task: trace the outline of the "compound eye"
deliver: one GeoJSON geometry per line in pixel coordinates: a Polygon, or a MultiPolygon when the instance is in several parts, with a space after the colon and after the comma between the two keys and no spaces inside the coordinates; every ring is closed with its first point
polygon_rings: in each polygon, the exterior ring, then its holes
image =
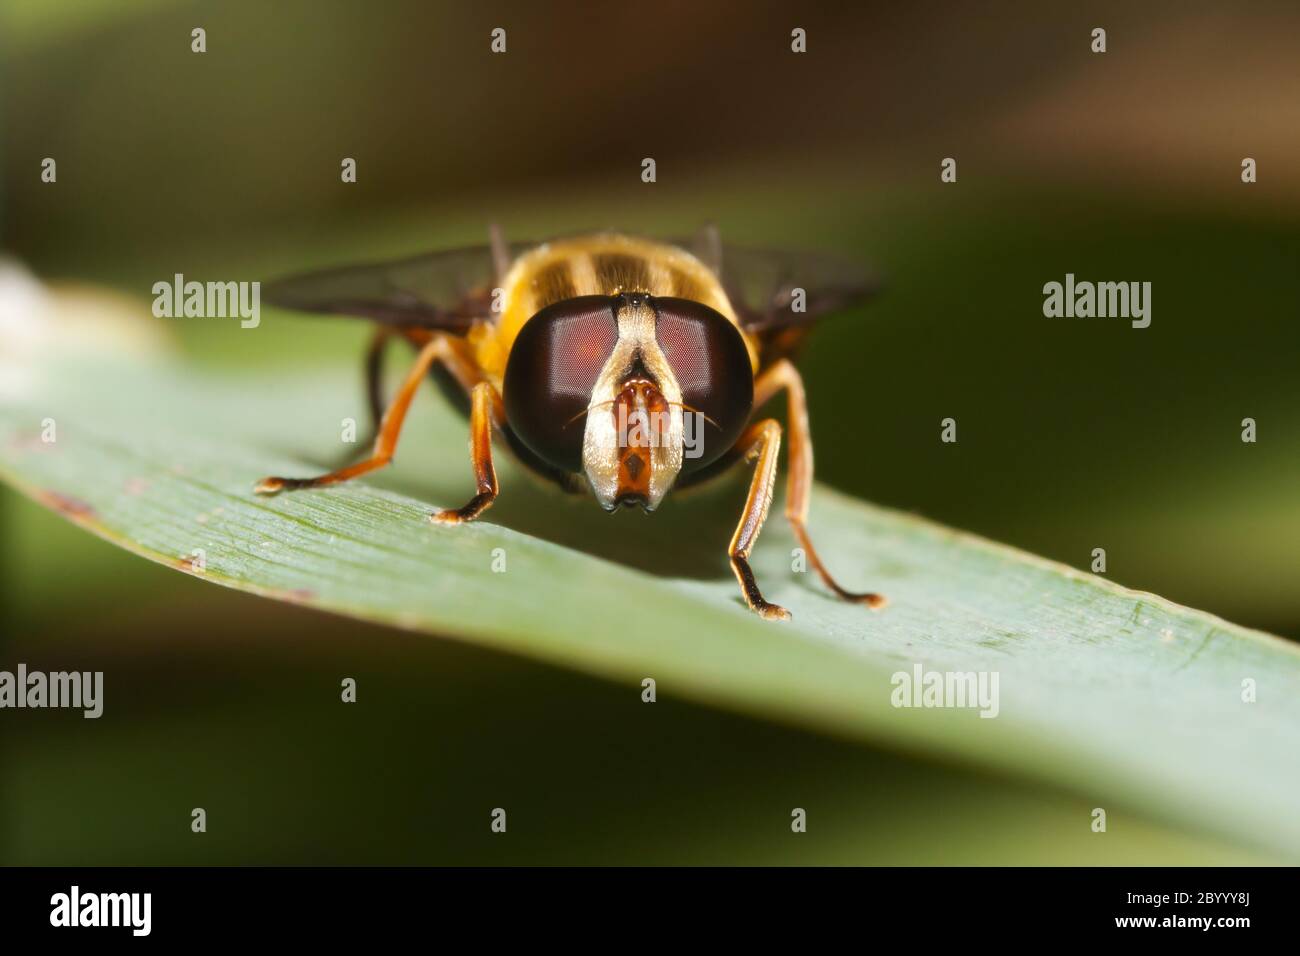
{"type": "Polygon", "coordinates": [[[586,296],[560,301],[541,310],[524,324],[511,349],[504,378],[503,399],[510,428],[531,451],[555,467],[574,472],[581,471],[585,416],[595,385],[619,338],[614,299],[606,296],[586,296]]]}
{"type": "Polygon", "coordinates": [[[681,390],[684,416],[691,416],[694,409],[702,455],[684,457],[682,472],[697,470],[714,461],[735,444],[752,414],[753,396],[753,373],[745,343],[738,328],[715,310],[695,301],[673,298],[655,298],[656,338],[681,390]]]}

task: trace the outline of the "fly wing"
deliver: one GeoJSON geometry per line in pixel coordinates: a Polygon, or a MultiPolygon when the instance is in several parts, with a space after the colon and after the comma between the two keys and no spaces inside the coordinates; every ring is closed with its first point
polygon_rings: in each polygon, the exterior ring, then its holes
{"type": "Polygon", "coordinates": [[[720,247],[720,279],[745,330],[757,334],[776,333],[785,328],[808,326],[827,314],[849,308],[871,297],[879,288],[879,280],[868,268],[852,260],[816,253],[743,247],[724,243],[720,247]]]}
{"type": "MultiPolygon", "coordinates": [[[[438,329],[464,333],[474,320],[489,315],[496,268],[492,247],[486,245],[443,251],[368,265],[342,267],[292,276],[265,285],[261,295],[268,304],[299,311],[358,317],[389,325],[438,329]]],[[[828,313],[856,305],[877,291],[879,283],[871,272],[852,260],[815,253],[754,248],[717,242],[704,258],[716,270],[745,330],[763,336],[792,327],[806,327],[828,313]],[[802,301],[795,290],[803,290],[802,301]]],[[[519,256],[536,243],[515,243],[508,248],[509,256],[519,256]]]]}
{"type": "MultiPolygon", "coordinates": [[[[261,296],[270,304],[291,310],[365,318],[386,325],[437,329],[464,333],[475,319],[489,315],[496,270],[492,248],[486,245],[443,251],[375,264],[343,267],[291,276],[266,284],[261,296]]],[[[510,253],[517,256],[532,245],[521,242],[510,247],[510,253]]]]}

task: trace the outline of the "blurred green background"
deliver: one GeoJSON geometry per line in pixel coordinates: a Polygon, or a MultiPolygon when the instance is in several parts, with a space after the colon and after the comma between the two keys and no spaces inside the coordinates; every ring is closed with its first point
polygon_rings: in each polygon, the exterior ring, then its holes
{"type": "MultiPolygon", "coordinates": [[[[856,253],[884,273],[887,288],[874,303],[824,323],[804,354],[820,481],[1081,567],[1103,546],[1111,579],[1292,638],[1300,637],[1300,389],[1297,385],[1300,249],[1300,75],[1294,68],[1300,16],[1289,4],[908,5],[642,4],[222,3],[1,0],[3,167],[0,243],[44,279],[99,282],[145,300],[158,279],[266,279],[282,272],[483,241],[489,220],[521,239],[599,226],[677,236],[712,218],[731,241],[856,253]],[[1152,324],[1043,318],[1041,287],[1070,271],[1081,279],[1152,282],[1152,324]],[[939,443],[940,419],[958,420],[958,444],[939,443]],[[792,27],[808,30],[808,54],[789,52],[792,27]],[[489,53],[489,31],[507,29],[508,53],[489,53]],[[1088,51],[1094,26],[1108,29],[1108,53],[1088,51]],[[358,183],[339,182],[341,158],[357,159],[358,183]],[[1240,183],[1244,156],[1258,160],[1259,183],[1240,183]],[[57,185],[39,182],[44,157],[58,160],[57,185]],[[1257,419],[1259,442],[1240,442],[1242,418],[1257,419]],[[957,159],[958,182],[941,184],[939,162],[957,159]],[[640,182],[642,157],[657,159],[658,182],[640,182]],[[207,53],[189,51],[195,26],[207,30],[207,53]]],[[[496,654],[343,621],[213,588],[124,554],[0,490],[0,664],[111,669],[113,701],[104,719],[10,713],[0,747],[0,862],[1223,862],[1255,859],[1149,821],[1125,820],[1100,841],[1087,831],[1087,800],[674,703],[496,654]],[[362,704],[342,709],[335,692],[341,675],[360,679],[362,704]],[[490,807],[511,811],[509,843],[487,833],[490,807]],[[207,806],[212,831],[200,840],[188,833],[189,807],[207,806]],[[791,838],[790,807],[809,809],[810,833],[791,838]]],[[[356,355],[358,373],[338,386],[359,392],[363,326],[268,312],[254,334],[229,323],[166,323],[194,363],[264,369],[271,415],[276,371],[356,355]]]]}

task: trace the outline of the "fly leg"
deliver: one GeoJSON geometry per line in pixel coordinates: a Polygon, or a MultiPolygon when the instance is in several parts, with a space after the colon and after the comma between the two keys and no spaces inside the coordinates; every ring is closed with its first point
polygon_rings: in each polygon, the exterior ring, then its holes
{"type": "MultiPolygon", "coordinates": [[[[387,345],[393,334],[388,328],[380,327],[375,332],[367,348],[364,365],[365,387],[368,416],[368,427],[364,437],[358,444],[363,447],[368,445],[373,446],[378,434],[385,407],[385,400],[382,381],[383,361],[387,345]]],[[[349,449],[335,460],[340,468],[357,458],[357,451],[349,449]]]]}
{"type": "Polygon", "coordinates": [[[444,510],[430,515],[432,521],[453,524],[472,520],[493,504],[498,492],[498,486],[491,449],[491,430],[494,423],[504,422],[504,411],[501,396],[489,381],[480,381],[471,391],[470,430],[470,455],[476,481],[477,494],[462,508],[444,510]]]}
{"type": "Polygon", "coordinates": [[[264,478],[255,485],[254,490],[260,494],[275,494],[281,491],[317,487],[343,482],[382,468],[391,462],[406,415],[416,392],[434,361],[441,360],[468,391],[478,384],[479,376],[472,366],[458,350],[459,342],[447,333],[436,332],[421,349],[406,379],[383,415],[371,455],[362,461],[314,478],[287,478],[275,476],[264,478]]]}
{"type": "Polygon", "coordinates": [[[745,449],[745,460],[757,462],[744,509],[728,550],[731,565],[748,606],[766,620],[784,620],[790,617],[789,611],[765,600],[759,590],[748,561],[749,555],[766,519],[773,495],[779,455],[781,431],[779,423],[772,419],[766,419],[750,426],[738,441],[738,447],[745,449]]]}
{"type": "Polygon", "coordinates": [[[754,408],[758,408],[784,389],[788,398],[789,468],[785,512],[788,519],[808,559],[827,587],[844,600],[864,604],[878,610],[888,602],[881,594],[851,592],[840,586],[825,567],[817,554],[806,528],[813,474],[813,450],[810,436],[805,392],[799,371],[787,360],[781,359],[759,376],[755,383],[754,408]]]}

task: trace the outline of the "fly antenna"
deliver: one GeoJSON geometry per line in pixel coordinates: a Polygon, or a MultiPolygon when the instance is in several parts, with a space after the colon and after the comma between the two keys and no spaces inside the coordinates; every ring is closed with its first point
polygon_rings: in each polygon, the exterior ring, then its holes
{"type": "Polygon", "coordinates": [[[684,402],[668,402],[669,406],[677,406],[701,416],[709,423],[720,430],[720,426],[709,416],[698,409],[684,402]]]}
{"type": "Polygon", "coordinates": [[[565,423],[564,428],[568,427],[584,416],[588,414],[591,410],[614,404],[616,400],[610,400],[593,404],[582,410],[575,415],[565,423]]]}

